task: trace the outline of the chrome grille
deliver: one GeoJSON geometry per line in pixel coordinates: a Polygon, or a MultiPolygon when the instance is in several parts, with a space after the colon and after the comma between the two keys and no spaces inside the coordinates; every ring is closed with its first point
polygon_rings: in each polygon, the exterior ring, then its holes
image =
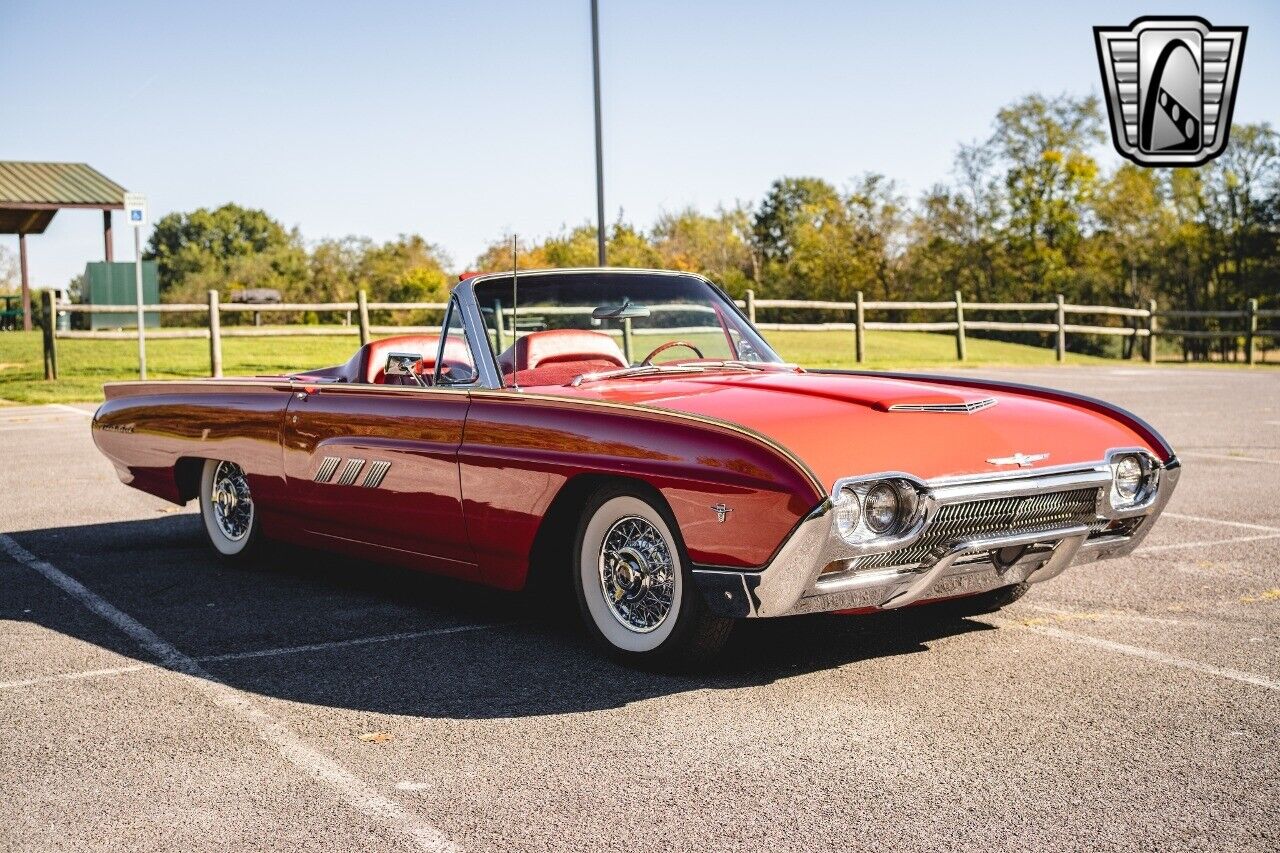
{"type": "Polygon", "coordinates": [[[1096,508],[1099,491],[1096,487],[1029,496],[1019,496],[978,500],[945,505],[940,508],[921,538],[909,547],[858,558],[849,565],[854,570],[900,566],[913,566],[922,563],[934,549],[959,540],[1000,533],[1020,533],[1072,524],[1084,524],[1094,533],[1106,525],[1106,520],[1098,518],[1096,508]]]}

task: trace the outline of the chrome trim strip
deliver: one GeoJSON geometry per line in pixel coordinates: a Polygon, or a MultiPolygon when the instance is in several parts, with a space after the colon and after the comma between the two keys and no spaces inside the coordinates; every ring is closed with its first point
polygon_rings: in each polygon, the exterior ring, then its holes
{"type": "Polygon", "coordinates": [[[364,459],[353,458],[348,460],[336,484],[342,486],[347,486],[353,484],[365,463],[364,459]]]}
{"type": "Polygon", "coordinates": [[[362,484],[363,488],[376,488],[380,485],[391,465],[390,461],[380,460],[372,463],[366,476],[362,484]]]}
{"type": "Polygon", "coordinates": [[[339,457],[325,457],[322,463],[314,477],[314,481],[318,483],[327,483],[331,478],[337,466],[341,460],[339,457]]]}

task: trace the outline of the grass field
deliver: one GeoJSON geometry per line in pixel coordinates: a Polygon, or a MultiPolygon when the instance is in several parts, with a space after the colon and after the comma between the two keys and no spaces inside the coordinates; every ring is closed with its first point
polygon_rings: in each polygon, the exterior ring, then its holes
{"type": "MultiPolygon", "coordinates": [[[[136,342],[128,341],[61,340],[57,343],[61,378],[55,382],[44,382],[40,333],[0,333],[0,403],[39,403],[101,400],[103,382],[137,378],[136,342]]],[[[223,338],[224,375],[232,376],[291,372],[341,363],[353,353],[358,343],[355,335],[337,337],[223,338]]],[[[863,366],[878,369],[956,366],[953,336],[943,334],[873,331],[867,336],[867,360],[863,366]]],[[[784,358],[807,367],[850,367],[854,365],[852,332],[770,332],[767,337],[784,358]]],[[[149,378],[163,379],[208,376],[209,367],[207,340],[157,340],[147,343],[149,378]]],[[[967,367],[1055,364],[1053,350],[969,337],[967,367]]],[[[1114,360],[1068,354],[1069,364],[1117,364],[1114,360]]]]}

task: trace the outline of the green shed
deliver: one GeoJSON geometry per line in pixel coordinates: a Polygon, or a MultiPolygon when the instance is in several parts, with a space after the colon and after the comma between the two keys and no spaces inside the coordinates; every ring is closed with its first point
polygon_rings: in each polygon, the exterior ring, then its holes
{"type": "MultiPolygon", "coordinates": [[[[136,328],[135,269],[133,262],[91,262],[86,265],[83,293],[83,300],[86,304],[99,305],[119,305],[127,307],[119,313],[93,313],[87,315],[90,329],[105,329],[136,328]]],[[[156,261],[142,261],[142,268],[144,304],[159,304],[157,268],[156,261]]],[[[160,327],[159,312],[146,312],[145,325],[149,328],[160,327]]]]}

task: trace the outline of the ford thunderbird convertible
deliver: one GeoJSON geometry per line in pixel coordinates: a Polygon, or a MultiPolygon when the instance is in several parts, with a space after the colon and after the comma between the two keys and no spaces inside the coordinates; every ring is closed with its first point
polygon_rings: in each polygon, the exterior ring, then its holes
{"type": "Polygon", "coordinates": [[[94,440],[126,484],[179,504],[198,499],[210,544],[223,557],[243,559],[269,538],[516,590],[546,581],[576,597],[586,629],[607,652],[631,662],[668,663],[705,659],[719,649],[735,620],[837,611],[856,614],[948,602],[947,609],[992,612],[1077,562],[1127,555],[1146,537],[1177,483],[1181,467],[1172,449],[1151,426],[1121,408],[1065,392],[967,377],[802,369],[783,361],[727,295],[703,277],[683,273],[600,269],[509,273],[468,277],[454,288],[440,329],[372,340],[341,365],[280,376],[109,384],[92,424],[94,440]]]}

